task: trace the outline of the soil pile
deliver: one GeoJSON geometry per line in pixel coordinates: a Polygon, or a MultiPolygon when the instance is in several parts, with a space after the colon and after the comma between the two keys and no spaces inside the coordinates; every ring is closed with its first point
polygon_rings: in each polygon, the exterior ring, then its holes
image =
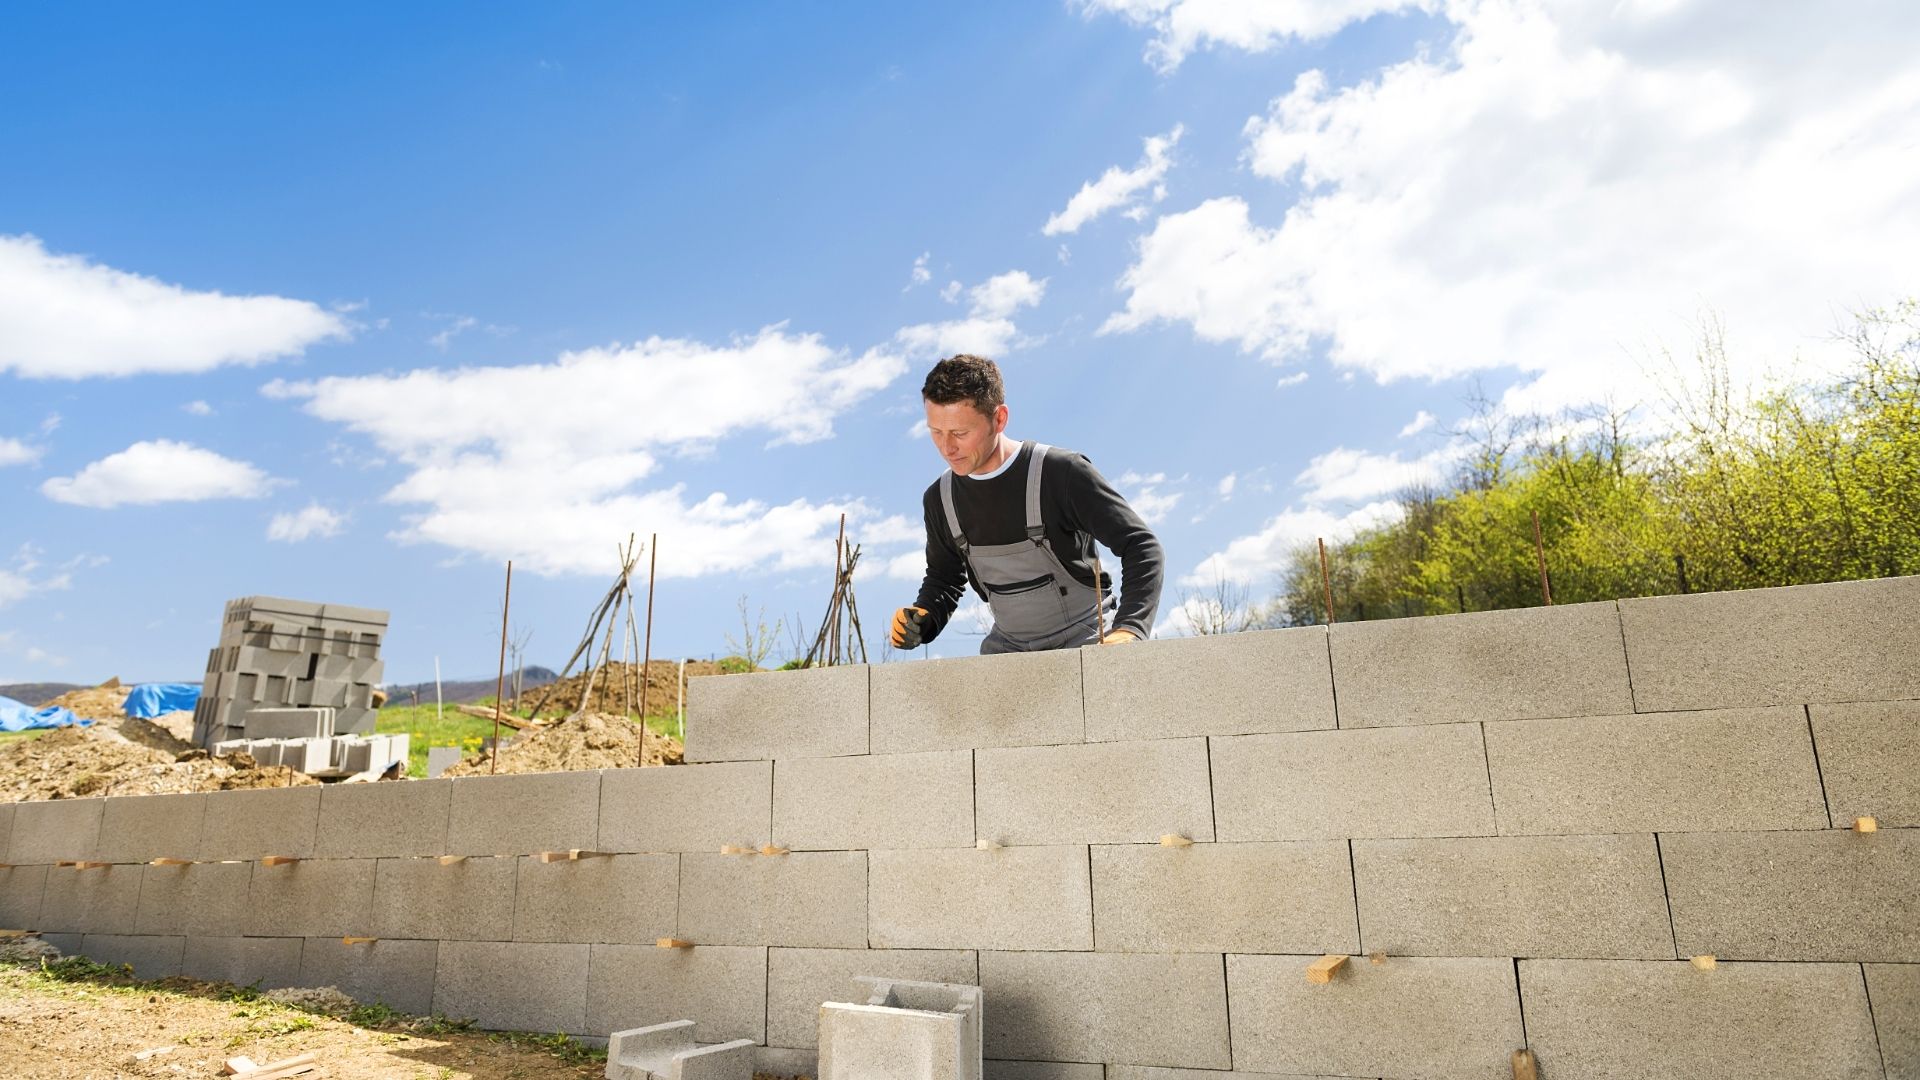
{"type": "MultiPolygon", "coordinates": [[[[493,767],[491,750],[467,757],[446,770],[446,776],[485,775],[494,770],[500,773],[537,773],[634,767],[639,759],[640,725],[616,715],[588,713],[543,726],[529,728],[501,749],[497,770],[493,767]]],[[[646,765],[681,764],[684,751],[678,739],[646,732],[646,765]]]]}
{"type": "Polygon", "coordinates": [[[131,742],[113,735],[75,727],[54,730],[36,738],[15,740],[0,746],[0,802],[8,802],[117,795],[133,795],[309,785],[319,782],[294,770],[277,766],[260,766],[244,754],[216,760],[196,749],[177,755],[131,742]]]}
{"type": "Polygon", "coordinates": [[[96,720],[116,720],[124,717],[124,704],[131,691],[130,687],[121,686],[116,678],[101,686],[68,692],[46,702],[44,707],[61,707],[69,709],[77,718],[96,720]]]}
{"type": "MultiPolygon", "coordinates": [[[[568,715],[582,710],[582,701],[589,678],[593,684],[592,698],[585,711],[618,715],[628,712],[629,703],[637,708],[642,704],[641,683],[642,665],[614,661],[589,673],[578,674],[536,690],[530,689],[522,693],[521,704],[531,709],[545,694],[545,702],[540,708],[541,716],[568,715]]],[[[644,703],[644,715],[669,715],[677,711],[679,666],[678,660],[656,659],[652,662],[644,703]]],[[[687,679],[722,673],[715,662],[689,659],[686,664],[687,679]]]]}

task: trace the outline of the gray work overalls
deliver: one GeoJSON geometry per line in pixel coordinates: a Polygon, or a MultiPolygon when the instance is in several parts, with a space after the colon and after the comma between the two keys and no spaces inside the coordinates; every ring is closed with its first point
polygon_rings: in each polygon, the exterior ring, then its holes
{"type": "MultiPolygon", "coordinates": [[[[1011,544],[971,546],[959,524],[952,493],[954,474],[950,469],[938,482],[947,525],[976,585],[985,593],[995,624],[982,643],[981,654],[1050,650],[1094,644],[1097,636],[1095,608],[1102,601],[1098,590],[1079,581],[1068,571],[1051,548],[1041,518],[1041,477],[1048,445],[1026,441],[1022,449],[1029,454],[1025,507],[1026,540],[1011,544]]],[[[1112,598],[1105,599],[1109,609],[1115,606],[1112,598]]]]}

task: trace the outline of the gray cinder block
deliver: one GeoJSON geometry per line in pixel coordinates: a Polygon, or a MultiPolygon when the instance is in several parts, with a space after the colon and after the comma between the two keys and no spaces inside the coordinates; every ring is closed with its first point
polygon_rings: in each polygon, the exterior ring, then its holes
{"type": "Polygon", "coordinates": [[[1233,841],[1468,835],[1491,835],[1495,829],[1480,724],[1460,724],[1372,730],[1346,730],[1221,737],[1212,738],[1212,776],[1218,840],[1233,841]]]}
{"type": "Polygon", "coordinates": [[[248,936],[280,936],[372,935],[375,860],[309,860],[277,866],[256,865],[251,881],[248,916],[244,923],[248,936]]]}
{"type": "Polygon", "coordinates": [[[105,799],[96,798],[23,802],[16,804],[8,861],[17,864],[53,863],[61,861],[95,860],[105,799]]]}
{"type": "Polygon", "coordinates": [[[304,739],[331,738],[334,733],[334,709],[326,707],[303,707],[299,708],[265,708],[247,710],[241,724],[249,739],[304,739]]]}
{"type": "Polygon", "coordinates": [[[1107,1069],[1106,1080],[1341,1080],[1341,1078],[1329,1076],[1311,1076],[1290,1073],[1286,1074],[1237,1070],[1225,1073],[1207,1070],[1176,1069],[1122,1065],[1116,1065],[1107,1069]]]}
{"type": "Polygon", "coordinates": [[[600,772],[573,772],[523,775],[462,777],[452,780],[448,853],[471,855],[519,855],[558,850],[593,849],[599,828],[600,772]]]}
{"type": "Polygon", "coordinates": [[[1213,840],[1213,810],[1206,739],[1184,739],[1036,747],[993,748],[976,751],[975,816],[979,837],[1004,844],[1145,843],[1173,833],[1197,840],[1213,840]]]}
{"type": "Polygon", "coordinates": [[[221,937],[186,937],[180,974],[196,979],[269,989],[298,986],[303,939],[295,937],[221,937]]]}
{"type": "Polygon", "coordinates": [[[1859,816],[1874,816],[1882,827],[1920,826],[1920,742],[1920,701],[1812,705],[1810,714],[1831,820],[1835,826],[1848,827],[1859,816]]]}
{"type": "Polygon", "coordinates": [[[1883,1074],[1860,968],[1853,964],[1752,964],[1723,962],[1704,972],[1683,961],[1521,960],[1519,964],[1528,1038],[1544,1077],[1739,1077],[1743,1080],[1878,1080],[1883,1074]]]}
{"type": "Polygon", "coordinates": [[[997,850],[874,850],[869,853],[869,944],[875,948],[1086,950],[1094,947],[1088,850],[1080,846],[1005,848],[997,850]]]}
{"type": "Polygon", "coordinates": [[[676,934],[680,858],[671,854],[626,854],[544,864],[533,857],[519,858],[512,923],[514,940],[601,943],[647,943],[676,934]]]}
{"type": "Polygon", "coordinates": [[[143,867],[134,932],[144,935],[223,936],[242,932],[249,913],[249,894],[254,865],[246,862],[143,867]]]}
{"type": "Polygon", "coordinates": [[[701,1047],[695,1041],[695,1022],[685,1020],[614,1032],[609,1039],[606,1075],[610,1080],[752,1080],[754,1043],[745,1039],[701,1047]]]}
{"type": "Polygon", "coordinates": [[[81,948],[83,935],[77,934],[47,933],[36,935],[40,940],[57,949],[62,956],[81,955],[81,948]]]}
{"type": "Polygon", "coordinates": [[[1328,984],[1309,984],[1304,973],[1313,956],[1257,956],[1233,954],[1226,957],[1232,1008],[1235,1065],[1256,1071],[1314,1073],[1354,1076],[1413,1076],[1443,1080],[1505,1076],[1510,1052],[1524,1045],[1513,963],[1509,958],[1436,958],[1390,957],[1385,963],[1349,962],[1328,984]]]}
{"type": "Polygon", "coordinates": [[[1225,735],[1335,728],[1335,707],[1326,628],[1304,627],[1142,642],[1122,649],[1094,648],[1084,652],[1086,736],[1089,741],[1128,740],[1189,735],[1225,735]]]}
{"type": "Polygon", "coordinates": [[[772,763],[765,761],[680,766],[673,768],[642,768],[606,770],[602,773],[597,850],[628,852],[716,851],[727,845],[757,847],[768,842],[771,815],[772,763]]]}
{"type": "Polygon", "coordinates": [[[1633,678],[1635,708],[1641,712],[1829,702],[1920,698],[1920,618],[1920,576],[1767,589],[1621,600],[1620,605],[1633,678]]]}
{"type": "Polygon", "coordinates": [[[443,941],[440,945],[432,1011],[453,1018],[469,1019],[482,1028],[585,1034],[588,994],[589,945],[579,944],[549,944],[473,941],[443,941]]]}
{"type": "Polygon", "coordinates": [[[973,755],[967,750],[890,754],[835,758],[781,758],[774,765],[773,843],[798,850],[837,850],[873,848],[970,847],[974,845],[974,790],[973,755]]]}
{"type": "Polygon", "coordinates": [[[818,757],[868,753],[868,668],[862,664],[826,668],[704,677],[687,681],[686,759],[691,762],[770,759],[774,757],[818,757]]]}
{"type": "Polygon", "coordinates": [[[123,935],[135,934],[137,906],[144,867],[135,865],[117,865],[84,870],[68,867],[57,867],[48,872],[40,918],[36,928],[49,931],[123,935]]]}
{"type": "Polygon", "coordinates": [[[379,859],[371,896],[371,937],[501,941],[513,939],[517,859],[509,857],[469,858],[444,866],[435,859],[379,859]]]}
{"type": "Polygon", "coordinates": [[[1665,834],[1660,837],[1677,946],[1681,955],[1711,954],[1737,960],[1920,962],[1920,830],[1897,829],[1861,835],[1846,831],[1665,834]]]}
{"type": "Polygon", "coordinates": [[[1121,1063],[1229,1069],[1227,989],[1219,954],[1165,954],[982,952],[981,985],[990,1004],[986,1017],[986,1054],[993,1058],[1121,1063]]]}
{"type": "Polygon", "coordinates": [[[1436,956],[1532,956],[1669,959],[1676,957],[1656,841],[1651,834],[1622,835],[1355,840],[1352,853],[1364,949],[1322,950],[1436,956]]]}
{"type": "Polygon", "coordinates": [[[819,1005],[824,1002],[849,997],[857,976],[877,976],[945,983],[978,983],[977,954],[965,950],[844,949],[810,949],[776,948],[769,950],[767,988],[767,1042],[776,1046],[811,1049],[817,1046],[819,1005]]]}
{"type": "Polygon", "coordinates": [[[895,1080],[903,1076],[925,1080],[980,1080],[980,1063],[977,1054],[970,1061],[965,1052],[964,1015],[835,1002],[820,1005],[819,1063],[821,1080],[895,1080]]]}
{"type": "Polygon", "coordinates": [[[1096,846],[1091,849],[1096,949],[1103,951],[1138,952],[1357,952],[1359,947],[1348,845],[1340,840],[1284,843],[1198,844],[1188,847],[1163,847],[1155,845],[1096,846]]]}
{"type": "Polygon", "coordinates": [[[872,667],[872,746],[875,754],[1083,742],[1085,734],[1080,649],[895,663],[872,667]]]}
{"type": "Polygon", "coordinates": [[[777,1078],[802,1077],[816,1077],[818,1072],[818,1053],[813,1049],[757,1046],[754,1052],[754,1068],[756,1075],[770,1075],[777,1078]]]}
{"type": "Polygon", "coordinates": [[[463,759],[464,754],[460,747],[429,747],[427,753],[427,775],[429,779],[439,778],[450,767],[463,759]]]}
{"type": "Polygon", "coordinates": [[[130,966],[136,978],[151,981],[179,975],[184,949],[184,938],[176,936],[148,936],[87,934],[82,937],[80,953],[99,963],[130,966]]]}
{"type": "Polygon", "coordinates": [[[680,855],[679,936],[699,943],[837,948],[861,948],[867,944],[867,852],[798,852],[781,856],[702,854],[680,855]]]}
{"type": "Polygon", "coordinates": [[[358,632],[374,627],[373,632],[384,632],[390,621],[390,612],[383,610],[328,603],[320,614],[324,624],[331,626],[342,626],[346,624],[365,624],[361,627],[351,628],[358,632]]]}
{"type": "Polygon", "coordinates": [[[1331,628],[1333,669],[1341,728],[1626,713],[1633,707],[1617,609],[1612,602],[1482,612],[1434,617],[1339,623],[1331,628]]]}
{"type": "MultiPolygon", "coordinates": [[[[986,1080],[1103,1080],[1107,1068],[1101,1064],[1037,1061],[988,1060],[984,1063],[986,1080]]],[[[1218,1080],[1234,1075],[1208,1070],[1195,1072],[1195,1076],[1210,1080],[1218,1080]]]]}
{"type": "Polygon", "coordinates": [[[1829,823],[1805,715],[1796,707],[1490,723],[1485,731],[1498,828],[1505,834],[1563,834],[1741,829],[1825,829],[1829,823]]]}
{"type": "Polygon", "coordinates": [[[319,858],[436,856],[446,852],[452,790],[451,781],[417,781],[339,784],[323,786],[315,853],[319,858]]]}
{"type": "Polygon", "coordinates": [[[12,866],[0,867],[0,928],[28,930],[38,929],[47,876],[52,868],[46,865],[12,866]]]}
{"type": "Polygon", "coordinates": [[[380,939],[347,943],[340,937],[310,937],[304,941],[298,985],[309,987],[333,986],[360,1003],[383,1004],[399,1012],[423,1015],[433,1012],[433,994],[440,942],[428,940],[380,939]]]}
{"type": "Polygon", "coordinates": [[[117,797],[104,800],[97,856],[100,860],[121,863],[143,863],[155,858],[192,859],[199,852],[206,801],[204,793],[191,793],[132,797],[117,797]]]}
{"type": "Polygon", "coordinates": [[[11,832],[15,803],[0,804],[0,863],[7,863],[11,861],[9,856],[11,832]]]}
{"type": "Polygon", "coordinates": [[[313,855],[317,832],[322,789],[318,785],[294,788],[222,791],[207,794],[199,858],[212,860],[257,859],[272,855],[306,858],[313,855]]]}
{"type": "Polygon", "coordinates": [[[593,944],[587,1033],[597,1035],[679,1019],[697,1021],[704,1036],[722,1040],[749,1039],[759,1044],[765,1040],[767,948],[696,945],[692,949],[661,948],[651,945],[593,944]]]}
{"type": "Polygon", "coordinates": [[[1867,964],[1864,969],[1869,998],[1888,1080],[1920,1080],[1920,965],[1893,965],[1867,964]]]}

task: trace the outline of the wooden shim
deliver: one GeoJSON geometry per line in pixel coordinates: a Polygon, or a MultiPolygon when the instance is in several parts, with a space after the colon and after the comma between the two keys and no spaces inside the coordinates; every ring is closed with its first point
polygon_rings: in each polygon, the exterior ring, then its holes
{"type": "Polygon", "coordinates": [[[1312,963],[1306,970],[1307,981],[1312,984],[1326,984],[1331,981],[1336,971],[1346,964],[1349,958],[1344,955],[1333,955],[1329,954],[1312,963]]]}
{"type": "Polygon", "coordinates": [[[261,1067],[248,1057],[241,1056],[225,1060],[220,1071],[222,1075],[236,1075],[246,1072],[256,1071],[261,1067]]]}
{"type": "Polygon", "coordinates": [[[687,940],[669,937],[661,937],[656,940],[655,945],[660,948],[689,949],[694,947],[695,943],[687,940]]]}
{"type": "Polygon", "coordinates": [[[548,851],[538,853],[536,857],[540,863],[551,863],[567,861],[575,861],[586,858],[611,858],[614,853],[579,849],[570,849],[566,851],[548,851]]]}
{"type": "Polygon", "coordinates": [[[31,936],[36,932],[26,930],[0,929],[0,939],[16,939],[31,936]]]}
{"type": "Polygon", "coordinates": [[[720,853],[724,855],[744,855],[754,853],[755,849],[739,845],[723,845],[720,849],[720,853]]]}
{"type": "Polygon", "coordinates": [[[284,856],[265,856],[260,861],[263,866],[276,866],[296,863],[302,860],[298,857],[284,856]]]}
{"type": "Polygon", "coordinates": [[[976,846],[978,850],[987,851],[995,851],[1000,849],[1002,845],[992,840],[983,838],[977,841],[976,846]]]}
{"type": "Polygon", "coordinates": [[[1717,958],[1712,954],[1693,955],[1690,959],[1691,965],[1700,970],[1714,970],[1717,965],[1717,958]]]}
{"type": "Polygon", "coordinates": [[[1370,962],[1377,965],[1386,963],[1387,953],[1377,950],[1369,953],[1369,958],[1370,962]]]}
{"type": "Polygon", "coordinates": [[[1855,819],[1853,826],[1853,831],[1864,834],[1876,832],[1878,827],[1876,818],[1872,816],[1860,816],[1855,819]]]}
{"type": "MultiPolygon", "coordinates": [[[[317,1053],[310,1052],[293,1057],[255,1066],[249,1070],[244,1070],[231,1074],[246,1080],[278,1080],[317,1068],[317,1053]]],[[[248,1059],[232,1059],[236,1061],[243,1061],[248,1059]]]]}
{"type": "Polygon", "coordinates": [[[109,862],[99,861],[80,861],[72,864],[76,869],[83,870],[110,868],[113,864],[109,862]]]}
{"type": "Polygon", "coordinates": [[[163,857],[150,860],[148,865],[159,866],[177,866],[192,865],[194,860],[163,857]]]}
{"type": "Polygon", "coordinates": [[[1526,1049],[1512,1051],[1511,1062],[1513,1080],[1539,1080],[1539,1074],[1536,1061],[1531,1051],[1526,1049]]]}
{"type": "Polygon", "coordinates": [[[465,855],[443,855],[436,858],[438,862],[442,866],[450,865],[465,861],[469,857],[465,855]]]}
{"type": "Polygon", "coordinates": [[[378,941],[379,939],[374,937],[344,936],[341,938],[343,945],[370,944],[378,941]]]}
{"type": "Polygon", "coordinates": [[[760,855],[771,856],[785,855],[790,853],[790,848],[777,846],[769,843],[760,847],[759,851],[760,855]]]}
{"type": "Polygon", "coordinates": [[[1159,839],[1159,845],[1170,847],[1188,847],[1193,845],[1194,841],[1187,837],[1176,834],[1164,834],[1159,839]]]}

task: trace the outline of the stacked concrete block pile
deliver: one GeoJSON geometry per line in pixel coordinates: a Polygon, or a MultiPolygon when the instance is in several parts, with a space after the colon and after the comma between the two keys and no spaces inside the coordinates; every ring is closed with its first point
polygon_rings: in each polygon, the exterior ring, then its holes
{"type": "Polygon", "coordinates": [[[201,697],[195,712],[195,742],[204,747],[242,738],[286,738],[287,723],[311,721],[315,733],[295,729],[291,735],[309,737],[372,733],[375,717],[372,695],[384,672],[378,652],[388,624],[388,612],[254,595],[226,603],[218,645],[211,651],[201,697]],[[331,709],[326,733],[320,735],[318,718],[289,715],[288,710],[331,709]],[[256,709],[267,713],[261,721],[269,731],[249,731],[248,717],[256,709]]]}
{"type": "Polygon", "coordinates": [[[0,813],[0,927],[45,930],[61,944],[156,975],[178,972],[318,985],[497,1027],[597,1035],[690,1018],[706,1040],[751,1039],[763,1071],[814,1069],[818,1010],[860,976],[982,986],[987,1077],[1146,1080],[1287,1076],[1507,1078],[1511,1052],[1530,1048],[1548,1080],[1644,1077],[1920,1079],[1920,577],[1175,640],[1034,656],[988,657],[695,680],[684,767],[28,804],[0,813]],[[1326,953],[1353,957],[1322,985],[1305,970],[1326,953]],[[150,866],[187,850],[199,863],[150,866]]]}

